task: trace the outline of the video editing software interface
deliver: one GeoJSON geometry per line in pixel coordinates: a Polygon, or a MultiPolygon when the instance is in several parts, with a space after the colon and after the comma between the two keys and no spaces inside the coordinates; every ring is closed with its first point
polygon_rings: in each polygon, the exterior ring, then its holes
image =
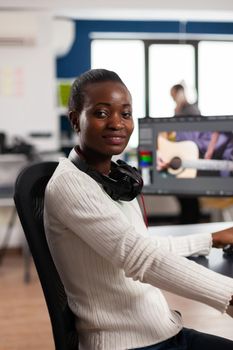
{"type": "Polygon", "coordinates": [[[138,163],[144,182],[144,187],[143,192],[150,194],[178,195],[197,196],[233,196],[233,116],[179,116],[181,117],[161,118],[152,118],[148,117],[139,119],[139,134],[138,163]]]}

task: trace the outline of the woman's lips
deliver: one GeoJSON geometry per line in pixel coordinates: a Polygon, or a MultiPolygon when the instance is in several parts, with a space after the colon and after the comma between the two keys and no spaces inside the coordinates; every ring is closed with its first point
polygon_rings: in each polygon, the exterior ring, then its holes
{"type": "Polygon", "coordinates": [[[121,136],[107,135],[108,136],[104,136],[104,138],[107,144],[114,145],[119,145],[125,142],[125,136],[121,136]]]}

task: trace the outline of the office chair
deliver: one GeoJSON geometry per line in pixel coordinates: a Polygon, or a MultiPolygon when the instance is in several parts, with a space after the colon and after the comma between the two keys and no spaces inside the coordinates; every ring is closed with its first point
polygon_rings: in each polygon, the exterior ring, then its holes
{"type": "Polygon", "coordinates": [[[56,350],[78,350],[78,335],[75,326],[75,318],[68,305],[64,288],[52,259],[47,243],[44,230],[43,219],[44,191],[46,186],[58,163],[49,161],[31,164],[21,171],[17,178],[15,185],[14,199],[17,212],[25,234],[39,277],[44,294],[51,322],[55,347],[56,350]]]}

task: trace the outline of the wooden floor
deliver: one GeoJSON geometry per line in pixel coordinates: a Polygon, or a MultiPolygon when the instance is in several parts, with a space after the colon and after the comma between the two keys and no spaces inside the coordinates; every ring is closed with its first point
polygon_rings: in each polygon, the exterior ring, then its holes
{"type": "MultiPolygon", "coordinates": [[[[23,280],[23,260],[20,253],[11,254],[7,255],[0,266],[0,350],[54,350],[54,346],[48,314],[41,288],[33,264],[31,270],[31,283],[25,284],[23,280]]],[[[226,337],[233,340],[233,319],[227,315],[223,315],[208,306],[166,293],[165,293],[172,308],[180,310],[184,318],[185,326],[226,337]]]]}
{"type": "Polygon", "coordinates": [[[31,282],[26,284],[24,281],[24,271],[22,255],[16,252],[6,255],[0,267],[0,350],[53,350],[54,346],[48,314],[41,288],[33,264],[31,270],[31,282]]]}

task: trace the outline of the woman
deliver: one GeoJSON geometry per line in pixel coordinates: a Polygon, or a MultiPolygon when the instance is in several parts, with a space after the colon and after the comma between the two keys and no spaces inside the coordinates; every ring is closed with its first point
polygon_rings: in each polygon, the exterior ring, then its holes
{"type": "MultiPolygon", "coordinates": [[[[69,106],[69,114],[70,120],[79,137],[79,142],[68,159],[61,160],[47,187],[45,197],[45,221],[46,233],[51,252],[60,275],[65,287],[70,307],[75,315],[81,350],[112,350],[135,349],[174,349],[232,349],[233,343],[228,340],[207,335],[183,328],[181,316],[178,312],[170,310],[160,288],[208,304],[223,312],[227,311],[233,294],[233,280],[209,270],[183,257],[194,254],[208,254],[211,246],[222,246],[233,242],[233,228],[212,234],[201,234],[178,238],[165,238],[149,237],[135,196],[140,189],[140,182],[132,170],[132,185],[127,187],[123,196],[117,194],[118,174],[113,173],[117,169],[120,174],[124,173],[124,165],[117,166],[111,163],[112,156],[122,153],[126,146],[133,130],[132,107],[131,94],[115,72],[100,69],[88,71],[75,80],[72,88],[69,106]],[[137,189],[132,195],[135,184],[137,189]]],[[[131,177],[131,173],[126,169],[126,183],[131,177]]],[[[120,187],[124,187],[124,180],[120,176],[120,187]]]]}

